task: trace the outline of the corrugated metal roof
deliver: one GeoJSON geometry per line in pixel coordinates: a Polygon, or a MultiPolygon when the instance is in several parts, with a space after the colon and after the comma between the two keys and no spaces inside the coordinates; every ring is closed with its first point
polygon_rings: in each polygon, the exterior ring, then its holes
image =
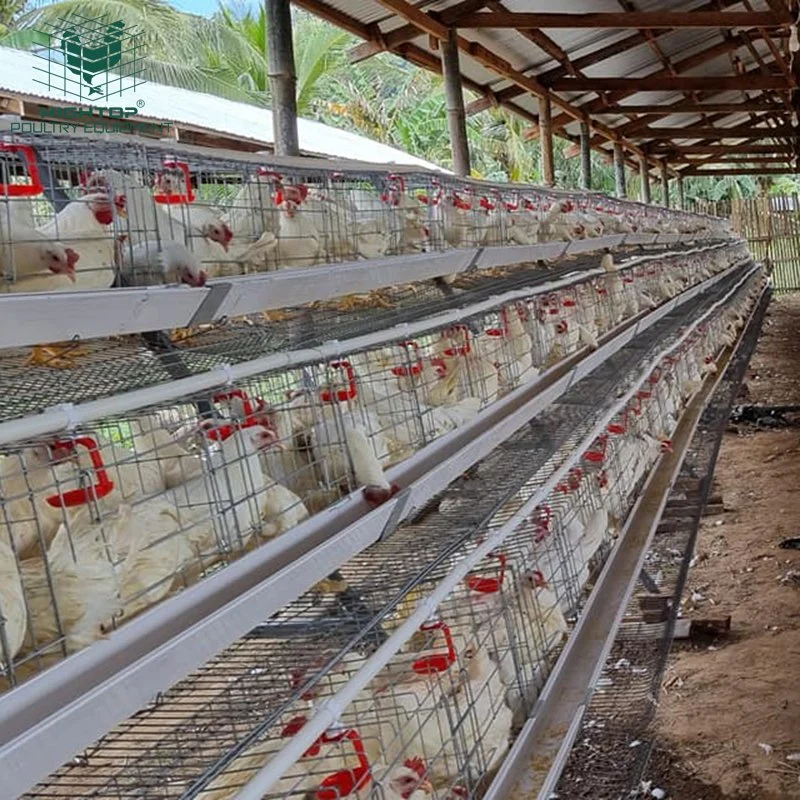
{"type": "MultiPolygon", "coordinates": [[[[269,146],[273,144],[272,112],[268,109],[174,87],[147,82],[136,88],[133,99],[145,102],[139,114],[144,119],[170,121],[240,138],[269,146]]],[[[353,133],[310,120],[300,119],[298,125],[300,147],[303,153],[376,163],[411,165],[438,171],[441,167],[386,145],[353,133]]],[[[0,47],[0,89],[24,99],[47,99],[69,103],[74,102],[58,91],[50,90],[36,80],[37,73],[33,68],[42,64],[33,53],[0,47]]],[[[81,105],[109,106],[108,101],[83,100],[81,105]]]]}
{"type": "MultiPolygon", "coordinates": [[[[645,41],[583,70],[586,77],[644,77],[665,69],[665,64],[655,51],[657,47],[669,64],[673,64],[723,42],[731,32],[713,29],[680,29],[669,32],[655,31],[657,46],[645,41]]],[[[478,42],[530,78],[562,65],[517,29],[460,29],[460,34],[470,41],[478,42]]],[[[636,31],[629,29],[547,29],[544,33],[574,60],[632,35],[636,31]]],[[[408,21],[399,14],[394,14],[376,0],[313,0],[317,6],[331,8],[364,25],[376,25],[382,33],[405,26],[408,21]]],[[[503,9],[513,12],[570,13],[593,12],[621,12],[625,5],[615,0],[503,0],[503,9]]],[[[495,92],[513,85],[509,80],[479,64],[475,59],[461,52],[461,69],[464,77],[495,92]]],[[[709,0],[635,0],[636,11],[691,11],[708,4],[709,0]]],[[[728,52],[680,74],[710,76],[735,74],[728,52]]],[[[667,103],[684,98],[683,94],[674,91],[640,92],[623,96],[621,103],[667,103]]],[[[441,12],[458,5],[464,0],[406,0],[419,10],[441,12]]],[[[598,92],[557,92],[560,97],[579,107],[596,100],[598,92]]],[[[742,2],[724,6],[727,12],[770,11],[765,0],[749,0],[748,5],[742,2]]],[[[656,123],[659,127],[684,126],[702,117],[683,115],[659,118],[656,123]]],[[[538,113],[537,99],[527,92],[514,97],[512,103],[530,113],[538,113]]],[[[758,64],[750,48],[743,45],[735,50],[738,62],[748,71],[758,64]]],[[[425,34],[421,33],[413,39],[413,44],[434,58],[440,57],[425,34]]],[[[630,120],[627,116],[603,114],[602,109],[594,109],[604,123],[612,127],[625,124],[630,120]]],[[[766,63],[774,59],[764,40],[756,37],[751,44],[766,63]]],[[[725,126],[749,120],[747,113],[717,118],[725,126]]],[[[729,103],[744,98],[741,92],[725,93],[729,103]]],[[[565,127],[568,133],[577,134],[578,122],[571,122],[565,127]]],[[[312,11],[310,0],[297,2],[312,11]]]]}

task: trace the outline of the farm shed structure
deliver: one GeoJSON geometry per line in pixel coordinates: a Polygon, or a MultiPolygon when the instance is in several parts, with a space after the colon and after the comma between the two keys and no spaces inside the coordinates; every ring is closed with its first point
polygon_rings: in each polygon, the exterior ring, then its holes
{"type": "MultiPolygon", "coordinates": [[[[557,787],[591,699],[622,747],[604,784],[610,798],[639,786],[644,739],[723,428],[770,299],[769,275],[725,220],[615,198],[591,193],[590,147],[614,154],[618,195],[625,196],[627,162],[664,181],[696,168],[660,149],[656,135],[622,135],[624,112],[600,124],[574,89],[515,74],[484,43],[462,41],[458,20],[510,12],[496,4],[458,4],[465,17],[445,25],[446,8],[389,3],[413,37],[431,37],[419,49],[442,59],[455,176],[401,164],[299,158],[313,149],[296,117],[290,0],[266,0],[274,113],[216,132],[206,127],[209,112],[225,117],[223,101],[157,87],[140,98],[150,119],[178,122],[167,139],[26,133],[0,145],[10,175],[28,180],[7,184],[6,219],[49,259],[63,222],[79,212],[88,223],[46,270],[45,289],[25,291],[10,259],[0,366],[7,401],[0,410],[0,508],[6,516],[0,626],[3,792],[24,798],[165,796],[189,800],[260,800],[269,797],[489,800],[510,797],[521,779],[530,797],[577,796],[557,787]],[[544,187],[471,180],[463,74],[477,55],[494,66],[466,77],[490,102],[525,80],[512,105],[528,115],[542,145],[544,187]],[[552,141],[555,132],[581,141],[584,191],[556,191],[552,141]],[[630,681],[593,694],[615,646],[632,648],[630,681]],[[53,165],[71,199],[60,211],[34,173],[37,162],[53,165]],[[51,292],[53,273],[63,281],[83,253],[79,291],[51,292]],[[242,152],[241,139],[261,148],[272,122],[274,154],[242,152]],[[147,464],[150,482],[121,495],[147,464]],[[87,598],[81,576],[98,576],[98,590],[87,598]],[[91,516],[49,512],[76,506],[92,507],[91,516]],[[24,231],[27,216],[48,222],[24,231]]],[[[365,44],[352,57],[366,57],[392,36],[364,16],[365,44]]],[[[772,3],[748,24],[786,34],[781,7],[772,3]]],[[[22,118],[41,112],[18,90],[9,110],[22,118]]],[[[626,5],[623,15],[647,32],[649,23],[626,5]]]]}
{"type": "Polygon", "coordinates": [[[711,2],[663,2],[659,0],[604,0],[569,4],[569,14],[557,0],[451,0],[413,3],[405,0],[294,0],[295,4],[347,30],[365,40],[349,53],[354,62],[389,51],[427,69],[442,73],[446,48],[441,44],[453,36],[460,64],[458,76],[464,88],[479,96],[465,107],[470,115],[497,105],[530,121],[529,138],[543,138],[545,183],[551,170],[549,137],[555,134],[600,151],[664,182],[690,175],[781,174],[797,170],[796,110],[800,101],[797,85],[800,63],[793,56],[796,10],[785,0],[715,0],[711,2]]]}

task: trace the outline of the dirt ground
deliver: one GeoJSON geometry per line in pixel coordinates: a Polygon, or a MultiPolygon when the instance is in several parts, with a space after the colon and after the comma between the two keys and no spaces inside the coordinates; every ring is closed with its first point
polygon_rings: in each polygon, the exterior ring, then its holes
{"type": "MultiPolygon", "coordinates": [[[[647,777],[675,800],[717,800],[722,797],[752,800],[786,800],[800,797],[800,550],[782,549],[777,545],[786,537],[800,536],[800,427],[758,431],[748,426],[726,434],[716,471],[717,492],[722,494],[725,512],[704,519],[683,603],[684,616],[698,618],[732,617],[732,631],[726,638],[703,644],[676,643],[664,681],[656,725],[658,743],[647,777]]],[[[748,371],[747,388],[740,402],[756,404],[800,404],[800,295],[773,300],[758,348],[748,371]]]]}

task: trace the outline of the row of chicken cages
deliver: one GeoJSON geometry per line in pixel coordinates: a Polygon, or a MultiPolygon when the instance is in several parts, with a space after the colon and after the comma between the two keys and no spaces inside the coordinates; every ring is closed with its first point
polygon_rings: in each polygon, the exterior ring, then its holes
{"type": "Polygon", "coordinates": [[[442,174],[419,172],[390,173],[356,168],[338,171],[313,164],[283,168],[198,153],[168,153],[161,145],[121,146],[115,143],[41,138],[0,143],[0,279],[6,292],[63,291],[167,283],[202,286],[206,279],[330,263],[484,246],[523,245],[597,237],[617,233],[676,234],[730,238],[730,229],[724,220],[617,200],[600,195],[555,193],[538,187],[482,184],[442,174]]]}
{"type": "MultiPolygon", "coordinates": [[[[219,800],[231,799],[319,714],[335,706],[338,716],[264,792],[263,797],[339,800],[366,797],[462,800],[481,796],[531,712],[576,622],[587,591],[661,453],[671,448],[671,437],[685,406],[714,372],[720,351],[736,340],[763,287],[762,275],[749,280],[727,305],[697,327],[653,369],[600,435],[568,462],[573,465],[537,505],[517,519],[539,496],[553,470],[535,474],[482,528],[470,532],[462,547],[431,569],[442,532],[467,515],[469,500],[445,493],[434,518],[406,526],[393,536],[391,546],[380,543],[340,571],[352,590],[381,610],[359,630],[343,634],[341,620],[321,617],[303,633],[304,614],[281,614],[253,638],[240,643],[207,667],[195,690],[202,692],[203,704],[195,703],[191,689],[174,693],[146,717],[148,729],[158,728],[164,740],[158,758],[178,765],[171,777],[185,788],[174,796],[219,800]],[[415,631],[389,657],[370,654],[369,642],[375,628],[393,636],[450,572],[471,557],[472,567],[415,631]],[[210,707],[227,709],[214,732],[201,724],[210,707]],[[483,558],[474,558],[477,546],[501,533],[502,541],[483,558]],[[198,729],[202,729],[205,759],[188,758],[198,729]],[[257,676],[265,672],[271,679],[262,688],[257,676]],[[359,674],[367,666],[372,679],[359,674]]],[[[72,767],[50,785],[64,790],[77,781],[103,798],[123,797],[120,785],[143,785],[154,778],[135,740],[135,727],[131,739],[115,738],[113,759],[100,746],[88,760],[95,765],[90,775],[72,767]]],[[[320,609],[319,594],[342,592],[331,585],[313,590],[308,606],[320,609]]]]}
{"type": "Polygon", "coordinates": [[[738,248],[718,248],[696,254],[688,264],[674,258],[647,262],[642,278],[633,278],[642,264],[609,273],[610,286],[598,290],[597,280],[580,278],[554,292],[543,291],[455,325],[431,331],[417,340],[388,340],[384,346],[297,368],[254,376],[245,382],[86,425],[67,433],[5,446],[0,464],[0,504],[3,531],[0,540],[0,643],[5,675],[10,685],[100,638],[120,624],[262,542],[282,534],[345,495],[361,488],[367,501],[377,506],[398,490],[386,477],[385,470],[471,420],[501,397],[576,353],[596,347],[596,339],[640,311],[641,283],[670,280],[670,295],[741,260],[738,248]]]}

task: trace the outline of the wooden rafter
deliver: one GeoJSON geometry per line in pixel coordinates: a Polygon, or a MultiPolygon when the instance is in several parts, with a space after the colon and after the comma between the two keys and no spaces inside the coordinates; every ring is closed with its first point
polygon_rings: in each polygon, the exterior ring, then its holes
{"type": "MultiPolygon", "coordinates": [[[[368,26],[317,0],[291,0],[294,4],[315,15],[363,39],[372,40],[377,34],[377,26],[368,26]]],[[[441,61],[437,56],[418,46],[407,41],[388,48],[414,65],[438,74],[442,72],[441,61]]],[[[501,100],[493,101],[526,120],[538,126],[538,116],[515,104],[501,100]]],[[[466,78],[461,78],[464,87],[480,95],[493,94],[490,89],[466,78]]]]}
{"type": "Polygon", "coordinates": [[[679,114],[721,113],[728,114],[746,112],[772,112],[775,105],[760,97],[748,100],[745,104],[733,102],[721,103],[710,102],[706,103],[688,100],[675,102],[668,105],[658,104],[623,104],[609,106],[595,113],[603,114],[649,116],[668,116],[679,114]]]}
{"type": "MultiPolygon", "coordinates": [[[[732,153],[731,146],[719,145],[680,145],[664,144],[659,148],[658,144],[653,148],[653,152],[667,155],[671,158],[679,158],[685,155],[724,155],[732,153]]],[[[759,154],[792,153],[792,148],[784,144],[744,144],[736,147],[736,154],[750,154],[755,155],[759,154]]]]}
{"type": "Polygon", "coordinates": [[[791,154],[749,155],[741,155],[737,153],[732,153],[726,157],[719,156],[701,157],[680,156],[672,158],[673,163],[684,163],[696,165],[705,164],[713,164],[720,163],[725,164],[738,163],[750,163],[789,162],[793,159],[791,154]]]}
{"type": "MultiPolygon", "coordinates": [[[[457,36],[458,48],[486,68],[516,84],[526,91],[540,98],[551,94],[535,77],[527,76],[512,67],[509,62],[493,53],[480,43],[457,36]]],[[[441,40],[448,36],[448,27],[406,0],[377,0],[378,3],[417,27],[423,32],[441,40]]],[[[574,120],[581,121],[585,116],[584,112],[565,99],[551,95],[553,105],[557,105],[562,111],[574,120]]],[[[617,141],[619,136],[612,128],[595,122],[594,129],[610,141],[617,141]]],[[[623,142],[625,148],[634,154],[641,154],[641,150],[630,142],[623,142]]]]}
{"type": "Polygon", "coordinates": [[[725,139],[763,139],[779,137],[795,137],[800,136],[791,125],[773,128],[744,125],[732,127],[717,127],[706,125],[690,125],[678,127],[650,127],[629,135],[635,138],[662,139],[688,139],[702,138],[725,139]]]}
{"type": "Polygon", "coordinates": [[[798,169],[794,167],[778,168],[773,167],[757,168],[748,168],[702,169],[691,167],[681,171],[681,175],[717,177],[743,175],[777,175],[794,174],[798,172],[798,169]]]}
{"type": "MultiPolygon", "coordinates": [[[[662,50],[652,29],[643,29],[638,32],[643,34],[650,48],[665,68],[673,75],[677,74],[676,70],[669,59],[662,50]]],[[[638,9],[632,0],[617,0],[618,4],[628,13],[637,13],[638,9]]]]}
{"type": "MultiPolygon", "coordinates": [[[[676,62],[674,66],[679,74],[703,65],[727,53],[743,44],[743,40],[735,35],[731,40],[716,43],[701,51],[676,62]]],[[[602,111],[604,104],[600,98],[580,106],[589,116],[602,111]]],[[[610,101],[616,103],[636,93],[635,89],[610,94],[610,101]]],[[[559,115],[553,119],[553,129],[557,130],[570,122],[570,118],[565,115],[559,115]]],[[[647,80],[671,76],[663,67],[646,76],[647,80]]],[[[534,127],[525,133],[534,139],[538,134],[538,128],[534,127]]],[[[710,92],[708,96],[712,97],[719,92],[710,92]]]]}
{"type": "MultiPolygon", "coordinates": [[[[352,51],[355,61],[385,50],[393,52],[422,67],[441,73],[441,62],[434,50],[452,26],[460,29],[456,42],[460,52],[512,85],[497,91],[493,82],[483,85],[464,79],[464,86],[480,95],[480,99],[468,105],[468,114],[498,104],[532,121],[538,130],[538,116],[509,101],[518,95],[550,96],[553,108],[552,127],[554,134],[572,121],[584,123],[590,119],[595,133],[590,144],[608,155],[607,143],[619,143],[634,164],[638,155],[658,166],[657,154],[670,157],[673,150],[661,149],[660,140],[676,137],[694,139],[738,139],[737,150],[756,140],[781,137],[798,143],[792,128],[783,123],[782,106],[769,103],[766,95],[740,104],[705,104],[701,101],[728,90],[785,93],[795,90],[799,82],[785,61],[776,40],[787,34],[788,7],[780,0],[769,4],[769,11],[754,11],[744,0],[713,0],[689,12],[638,11],[634,0],[617,0],[625,13],[571,14],[532,14],[507,11],[501,0],[463,0],[439,12],[427,11],[414,0],[374,0],[393,14],[394,24],[404,23],[384,34],[377,24],[365,24],[319,0],[293,0],[297,4],[366,40],[352,51]],[[468,27],[488,27],[487,18],[502,22],[501,27],[512,27],[559,65],[534,76],[491,51],[483,41],[472,41],[462,34],[468,27]],[[644,78],[587,77],[582,70],[646,42],[661,61],[661,69],[644,78]],[[575,59],[543,31],[541,27],[626,28],[637,32],[575,59]],[[656,40],[664,33],[679,28],[724,28],[727,40],[673,63],[656,40]],[[694,77],[684,73],[723,54],[746,46],[754,58],[760,55],[753,45],[755,38],[767,41],[768,57],[758,58],[759,68],[738,76],[694,77]],[[650,112],[626,106],[620,101],[640,91],[672,91],[693,95],[677,101],[684,109],[652,105],[650,112]],[[649,126],[647,117],[671,113],[690,113],[702,116],[702,122],[686,126],[686,130],[649,126]],[[753,122],[747,129],[711,127],[731,113],[751,113],[753,122]],[[615,129],[591,116],[608,113],[640,117],[615,129]],[[602,97],[579,105],[555,92],[598,92],[602,97]],[[429,36],[428,49],[414,43],[413,39],[429,36]],[[730,27],[746,27],[750,30],[728,33],[730,27]],[[637,146],[631,138],[653,141],[637,146]]],[[[798,108],[800,104],[800,92],[795,92],[798,108]]]]}
{"type": "MultiPolygon", "coordinates": [[[[573,59],[572,64],[577,70],[582,70],[600,63],[645,43],[647,39],[643,32],[637,32],[618,41],[597,49],[583,56],[573,59]]],[[[569,75],[569,71],[564,65],[560,65],[542,73],[538,76],[543,85],[548,85],[551,80],[569,75]]],[[[525,92],[520,87],[512,86],[496,92],[496,98],[502,102],[510,100],[525,92]]],[[[699,7],[696,11],[705,11],[715,9],[719,6],[726,7],[737,5],[741,0],[718,0],[718,2],[710,2],[699,7]]],[[[467,114],[479,113],[489,107],[486,99],[482,98],[467,105],[467,114]]],[[[671,32],[670,29],[661,29],[651,32],[655,40],[671,32]]]]}
{"type": "Polygon", "coordinates": [[[794,88],[794,81],[781,74],[751,74],[746,75],[704,76],[650,76],[639,78],[602,77],[586,78],[561,78],[551,83],[550,88],[556,91],[573,92],[626,91],[634,93],[658,91],[676,91],[681,92],[696,91],[765,90],[783,90],[788,91],[794,88]]]}
{"type": "Polygon", "coordinates": [[[621,29],[698,28],[779,27],[787,22],[773,12],[721,12],[715,11],[655,12],[618,13],[610,12],[587,13],[477,12],[463,16],[458,24],[463,28],[473,28],[550,29],[554,28],[565,29],[587,28],[594,29],[621,29]]]}
{"type": "MultiPolygon", "coordinates": [[[[424,34],[416,25],[407,24],[384,34],[377,29],[369,40],[353,48],[348,55],[351,63],[357,63],[373,56],[381,52],[391,51],[399,45],[419,37],[424,34]]],[[[448,27],[456,24],[461,16],[474,11],[487,5],[487,0],[463,0],[459,4],[444,10],[437,15],[438,20],[448,27]]]]}

